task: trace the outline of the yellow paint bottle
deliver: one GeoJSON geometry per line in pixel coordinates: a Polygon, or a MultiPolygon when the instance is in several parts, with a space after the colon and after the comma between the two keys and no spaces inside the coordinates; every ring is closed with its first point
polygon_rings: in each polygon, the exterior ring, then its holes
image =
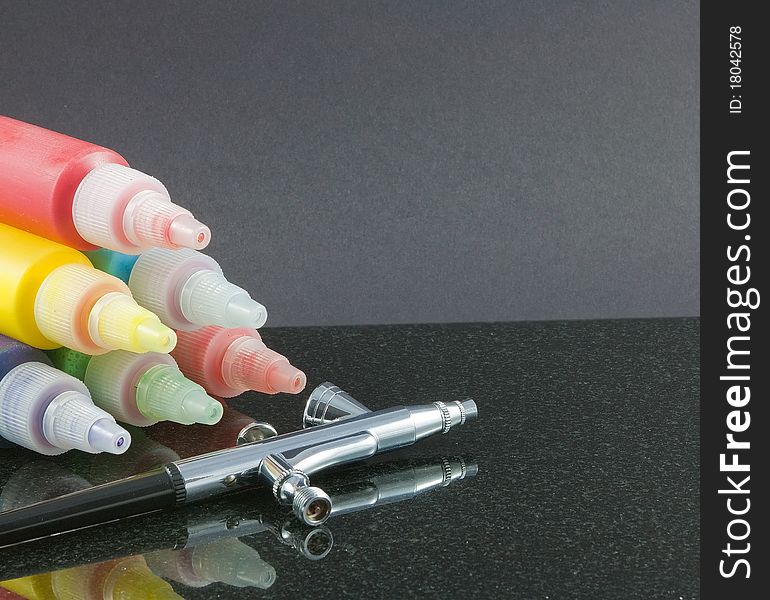
{"type": "Polygon", "coordinates": [[[65,346],[94,356],[118,349],[139,353],[151,351],[167,353],[176,345],[176,334],[161,323],[157,316],[136,304],[124,282],[94,268],[86,257],[78,251],[0,223],[0,332],[35,347],[49,349],[65,346]]]}

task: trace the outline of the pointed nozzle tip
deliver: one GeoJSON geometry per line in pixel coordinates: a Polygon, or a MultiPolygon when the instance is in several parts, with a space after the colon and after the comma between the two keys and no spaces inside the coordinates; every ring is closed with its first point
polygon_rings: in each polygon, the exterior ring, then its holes
{"type": "Polygon", "coordinates": [[[267,319],[267,310],[263,305],[249,297],[247,294],[239,294],[232,298],[228,303],[225,310],[225,314],[227,322],[226,326],[231,328],[238,327],[247,327],[258,329],[264,325],[267,319]]]}
{"type": "Polygon", "coordinates": [[[131,444],[131,436],[129,432],[110,419],[105,418],[94,423],[88,433],[88,440],[94,452],[105,452],[118,455],[127,451],[131,444]]]}
{"type": "Polygon", "coordinates": [[[211,239],[211,232],[209,228],[189,214],[183,214],[174,218],[169,225],[168,234],[168,238],[172,246],[180,248],[189,248],[197,250],[204,249],[209,243],[211,239]]]}
{"type": "Polygon", "coordinates": [[[137,326],[136,334],[137,343],[143,352],[156,352],[165,354],[174,349],[177,341],[176,333],[156,319],[146,319],[137,326]]]}
{"type": "Polygon", "coordinates": [[[278,391],[292,394],[296,394],[302,391],[305,387],[307,381],[306,376],[303,372],[286,361],[281,360],[275,363],[268,372],[268,382],[271,388],[278,391]]]}
{"type": "Polygon", "coordinates": [[[182,404],[182,409],[185,416],[188,417],[187,421],[206,425],[213,425],[219,422],[223,415],[223,407],[221,403],[209,396],[202,390],[188,395],[184,400],[182,404]]]}

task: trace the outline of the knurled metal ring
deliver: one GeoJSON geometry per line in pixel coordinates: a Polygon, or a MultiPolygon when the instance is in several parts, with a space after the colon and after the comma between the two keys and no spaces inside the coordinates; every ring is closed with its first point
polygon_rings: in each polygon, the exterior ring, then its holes
{"type": "Polygon", "coordinates": [[[284,501],[281,499],[280,492],[281,488],[288,478],[295,475],[302,477],[306,479],[308,478],[301,470],[297,469],[289,469],[284,472],[280,477],[276,479],[274,483],[273,482],[272,492],[275,498],[280,501],[284,501]]]}
{"type": "Polygon", "coordinates": [[[441,461],[442,463],[443,478],[442,483],[443,486],[446,486],[450,484],[452,480],[452,471],[450,462],[445,458],[442,457],[441,461]]]}
{"type": "Polygon", "coordinates": [[[175,501],[178,505],[184,502],[187,494],[185,486],[185,481],[178,468],[175,463],[169,463],[163,466],[171,481],[175,495],[175,501]]]}
{"type": "Polygon", "coordinates": [[[452,425],[451,420],[451,415],[446,405],[442,401],[438,401],[433,404],[440,410],[442,417],[442,433],[445,434],[450,430],[452,425]]]}

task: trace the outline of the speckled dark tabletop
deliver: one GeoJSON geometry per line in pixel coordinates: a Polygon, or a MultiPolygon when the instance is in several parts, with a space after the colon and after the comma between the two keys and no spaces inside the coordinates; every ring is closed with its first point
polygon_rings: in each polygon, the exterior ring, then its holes
{"type": "MultiPolygon", "coordinates": [[[[15,584],[62,590],[68,585],[91,585],[108,569],[125,574],[132,564],[146,592],[133,597],[149,598],[150,585],[161,585],[151,573],[163,574],[183,598],[568,598],[696,598],[698,594],[699,539],[698,470],[699,325],[696,319],[285,329],[264,331],[266,341],[308,372],[309,388],[329,379],[372,408],[473,397],[479,405],[479,420],[398,452],[314,479],[332,493],[362,502],[359,511],[332,517],[321,531],[304,528],[260,490],[168,513],[158,513],[0,550],[0,580],[55,571],[15,584]],[[464,479],[403,501],[366,507],[379,489],[411,488],[442,466],[442,459],[468,474],[464,479]],[[239,570],[263,587],[237,588],[220,582],[239,570]],[[117,561],[98,568],[95,562],[117,561]]],[[[297,428],[306,392],[299,397],[246,395],[231,401],[223,423],[214,428],[157,426],[136,434],[133,448],[123,457],[74,455],[45,459],[22,450],[0,450],[0,507],[7,508],[126,475],[160,462],[225,445],[248,415],[272,423],[281,433],[297,428]]]]}

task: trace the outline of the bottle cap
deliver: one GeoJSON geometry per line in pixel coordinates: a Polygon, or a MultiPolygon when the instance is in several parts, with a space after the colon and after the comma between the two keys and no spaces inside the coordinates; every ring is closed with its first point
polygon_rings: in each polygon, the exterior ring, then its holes
{"type": "Polygon", "coordinates": [[[154,248],[142,254],[133,267],[128,282],[131,292],[140,304],[158,315],[165,324],[175,329],[188,331],[211,325],[217,325],[230,328],[239,327],[260,328],[268,318],[265,307],[251,298],[247,291],[227,281],[219,265],[213,258],[190,249],[172,250],[161,248],[154,248]]]}
{"type": "Polygon", "coordinates": [[[168,236],[169,240],[174,247],[182,248],[203,249],[208,245],[211,235],[209,228],[195,219],[190,213],[178,215],[171,220],[168,231],[168,236]]]}
{"type": "Polygon", "coordinates": [[[168,420],[186,424],[200,423],[213,424],[219,421],[223,412],[222,406],[217,400],[210,398],[200,386],[185,378],[179,370],[173,358],[166,354],[154,353],[137,354],[125,351],[116,351],[92,357],[84,376],[84,381],[91,392],[95,404],[113,415],[119,421],[141,427],[168,420]]]}
{"type": "Polygon", "coordinates": [[[173,203],[165,187],[156,179],[137,170],[122,165],[109,163],[97,167],[87,174],[80,184],[74,196],[72,210],[74,225],[83,239],[95,245],[131,254],[136,254],[153,247],[180,248],[185,247],[200,249],[207,247],[211,237],[209,228],[195,219],[189,211],[173,203]]]}
{"type": "Polygon", "coordinates": [[[207,395],[202,387],[186,378],[175,365],[159,364],[152,367],[141,376],[136,385],[136,404],[142,414],[156,421],[171,421],[187,425],[197,423],[211,425],[218,423],[222,419],[223,409],[221,403],[207,395]]]}
{"type": "Polygon", "coordinates": [[[267,347],[256,332],[253,337],[243,337],[232,343],[225,353],[222,370],[225,381],[234,387],[270,394],[274,394],[282,392],[296,394],[302,391],[306,384],[306,377],[303,372],[290,364],[286,357],[267,347]]]}
{"type": "Polygon", "coordinates": [[[282,392],[299,394],[307,382],[303,372],[290,364],[284,356],[267,347],[256,330],[248,328],[224,328],[216,326],[210,326],[191,331],[179,331],[177,345],[172,354],[184,374],[190,379],[201,385],[210,393],[216,396],[230,398],[249,390],[270,394],[282,392]]]}
{"type": "Polygon", "coordinates": [[[168,353],[176,345],[176,335],[174,331],[162,324],[156,315],[138,305],[133,298],[124,294],[113,293],[103,296],[93,307],[89,316],[89,331],[93,340],[103,348],[110,350],[122,349],[137,353],[150,352],[168,353]]]}
{"type": "Polygon", "coordinates": [[[55,269],[46,277],[37,294],[34,309],[35,320],[42,334],[51,341],[87,354],[101,354],[113,349],[124,349],[136,352],[158,351],[167,353],[175,345],[176,337],[173,331],[161,324],[157,316],[140,306],[134,301],[126,284],[112,276],[86,265],[68,264],[55,269]]]}
{"type": "Polygon", "coordinates": [[[128,449],[131,439],[130,434],[116,424],[113,417],[93,404],[86,387],[82,382],[50,366],[35,361],[14,367],[0,382],[0,435],[17,444],[47,455],[56,455],[73,448],[92,453],[107,452],[120,455],[128,449]]]}
{"type": "Polygon", "coordinates": [[[234,294],[224,306],[221,322],[215,323],[228,328],[241,327],[247,327],[258,329],[266,323],[267,317],[267,310],[263,305],[253,300],[246,292],[234,294]]]}

